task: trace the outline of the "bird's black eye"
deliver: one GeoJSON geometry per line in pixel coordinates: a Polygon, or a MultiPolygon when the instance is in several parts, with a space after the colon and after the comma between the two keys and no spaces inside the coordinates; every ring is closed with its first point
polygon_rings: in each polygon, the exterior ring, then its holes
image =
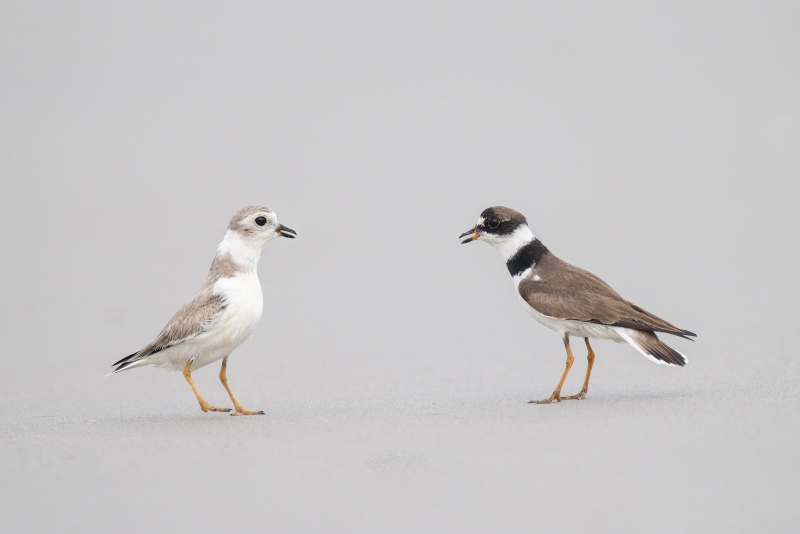
{"type": "Polygon", "coordinates": [[[499,226],[500,222],[498,219],[494,218],[490,219],[489,218],[488,224],[489,228],[494,229],[495,229],[499,226]]]}
{"type": "Polygon", "coordinates": [[[265,217],[261,216],[260,216],[255,219],[255,223],[259,226],[263,226],[265,225],[267,221],[265,217]]]}

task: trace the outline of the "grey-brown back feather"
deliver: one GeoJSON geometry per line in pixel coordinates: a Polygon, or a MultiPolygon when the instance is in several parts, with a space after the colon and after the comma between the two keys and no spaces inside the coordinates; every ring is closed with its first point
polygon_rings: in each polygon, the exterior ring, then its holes
{"type": "MultiPolygon", "coordinates": [[[[208,329],[214,322],[217,316],[225,309],[226,305],[221,295],[213,295],[211,287],[205,287],[199,291],[177,311],[162,330],[155,340],[140,350],[124,358],[113,364],[115,366],[124,367],[174,345],[190,340],[208,329]]],[[[114,371],[123,370],[119,368],[114,371]]]]}
{"type": "Polygon", "coordinates": [[[623,298],[605,282],[595,275],[560,259],[548,251],[534,267],[530,275],[519,284],[519,292],[523,299],[538,312],[551,317],[650,331],[664,332],[684,337],[693,333],[679,328],[631,303],[623,298]],[[538,274],[538,281],[533,280],[538,274]]]}

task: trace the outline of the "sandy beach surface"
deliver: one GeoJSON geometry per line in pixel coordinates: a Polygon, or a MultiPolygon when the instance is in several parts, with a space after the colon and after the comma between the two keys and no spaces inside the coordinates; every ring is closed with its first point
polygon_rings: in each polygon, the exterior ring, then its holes
{"type": "MultiPolygon", "coordinates": [[[[745,4],[474,2],[190,4],[4,3],[0,7],[0,227],[2,291],[0,391],[0,532],[367,532],[791,532],[800,520],[800,372],[796,328],[799,283],[800,43],[796,2],[745,4]],[[460,246],[457,237],[490,205],[509,205],[525,214],[534,233],[559,257],[596,273],[632,302],[698,335],[697,342],[663,337],[690,360],[682,370],[654,365],[629,347],[600,341],[588,399],[547,405],[527,404],[552,393],[566,359],[560,338],[525,315],[499,255],[483,242],[460,246]],[[267,204],[299,237],[269,242],[258,267],[266,305],[260,327],[231,357],[227,377],[245,408],[266,410],[256,418],[202,413],[182,376],[146,367],[105,378],[113,362],[151,342],[175,310],[201,285],[231,215],[246,204],[267,204]]],[[[213,365],[194,373],[199,389],[212,404],[230,406],[213,365]]],[[[574,340],[576,361],[563,393],[579,391],[586,363],[582,340],[574,340]]]]}

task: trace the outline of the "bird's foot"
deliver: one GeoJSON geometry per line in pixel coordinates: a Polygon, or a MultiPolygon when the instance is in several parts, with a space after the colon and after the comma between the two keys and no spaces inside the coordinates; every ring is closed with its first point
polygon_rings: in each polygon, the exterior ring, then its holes
{"type": "Polygon", "coordinates": [[[587,390],[586,389],[582,389],[578,394],[570,396],[565,397],[561,397],[562,400],[583,400],[585,399],[587,394],[587,390]]]}
{"type": "Polygon", "coordinates": [[[533,400],[529,401],[529,403],[540,404],[546,404],[550,403],[554,400],[558,402],[562,400],[560,396],[560,391],[554,391],[552,395],[549,397],[545,399],[536,401],[537,400],[533,400]]]}
{"type": "Polygon", "coordinates": [[[219,408],[212,405],[206,402],[201,402],[200,405],[202,412],[230,412],[232,408],[219,408]]]}
{"type": "Polygon", "coordinates": [[[232,415],[230,416],[247,415],[263,415],[266,413],[263,411],[251,411],[243,409],[241,406],[236,406],[234,412],[230,414],[232,415]]]}

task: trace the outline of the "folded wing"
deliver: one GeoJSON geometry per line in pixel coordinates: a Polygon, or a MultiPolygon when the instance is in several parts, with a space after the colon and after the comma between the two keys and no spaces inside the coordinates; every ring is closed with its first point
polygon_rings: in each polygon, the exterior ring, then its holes
{"type": "Polygon", "coordinates": [[[520,294],[528,304],[540,313],[550,317],[647,331],[664,332],[682,337],[695,336],[692,332],[679,328],[624,299],[606,283],[593,274],[565,262],[548,253],[536,267],[535,272],[539,279],[528,278],[519,285],[520,294]]]}
{"type": "Polygon", "coordinates": [[[210,287],[206,287],[197,293],[176,312],[155,340],[140,350],[112,364],[117,368],[112,372],[116,373],[132,367],[149,356],[170,347],[190,340],[213,327],[217,322],[226,305],[223,299],[218,295],[214,295],[210,287]]]}

